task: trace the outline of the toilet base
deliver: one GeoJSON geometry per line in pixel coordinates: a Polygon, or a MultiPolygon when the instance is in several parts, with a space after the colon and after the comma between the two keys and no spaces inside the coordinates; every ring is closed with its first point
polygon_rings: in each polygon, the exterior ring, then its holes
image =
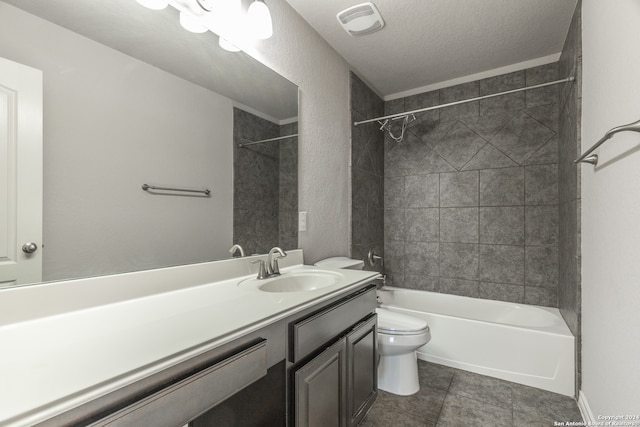
{"type": "Polygon", "coordinates": [[[420,388],[418,375],[417,358],[416,352],[413,351],[405,354],[385,356],[381,354],[378,369],[378,388],[393,394],[400,395],[411,395],[417,393],[420,388]]]}

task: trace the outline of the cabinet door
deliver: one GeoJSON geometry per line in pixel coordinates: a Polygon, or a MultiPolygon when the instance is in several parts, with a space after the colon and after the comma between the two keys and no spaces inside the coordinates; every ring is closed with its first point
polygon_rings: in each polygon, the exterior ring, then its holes
{"type": "Polygon", "coordinates": [[[347,336],[347,351],[348,375],[347,390],[349,425],[356,426],[362,419],[377,397],[377,327],[376,316],[375,314],[358,325],[347,336]]]}
{"type": "Polygon", "coordinates": [[[295,371],[295,392],[294,418],[296,427],[346,427],[346,338],[342,338],[310,361],[295,371]]]}

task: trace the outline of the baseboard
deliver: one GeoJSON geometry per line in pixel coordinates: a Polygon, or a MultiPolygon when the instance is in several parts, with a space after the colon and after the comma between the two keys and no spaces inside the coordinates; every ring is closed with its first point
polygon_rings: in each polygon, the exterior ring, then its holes
{"type": "Polygon", "coordinates": [[[580,411],[584,421],[589,425],[591,423],[595,423],[596,420],[589,406],[588,402],[584,394],[581,389],[579,392],[578,407],[580,411]]]}

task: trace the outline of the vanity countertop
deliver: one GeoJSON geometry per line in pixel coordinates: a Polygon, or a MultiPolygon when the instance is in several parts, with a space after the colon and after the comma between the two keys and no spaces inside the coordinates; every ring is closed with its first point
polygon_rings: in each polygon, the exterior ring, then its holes
{"type": "MultiPolygon", "coordinates": [[[[238,285],[243,280],[253,278],[253,274],[116,301],[30,318],[11,323],[0,323],[0,340],[2,347],[0,354],[0,426],[25,426],[46,419],[238,338],[312,306],[359,287],[377,276],[376,272],[349,270],[331,270],[341,274],[341,279],[335,284],[311,291],[278,293],[266,292],[238,285]]],[[[319,268],[297,264],[282,269],[283,273],[302,270],[311,271],[319,268]]]]}

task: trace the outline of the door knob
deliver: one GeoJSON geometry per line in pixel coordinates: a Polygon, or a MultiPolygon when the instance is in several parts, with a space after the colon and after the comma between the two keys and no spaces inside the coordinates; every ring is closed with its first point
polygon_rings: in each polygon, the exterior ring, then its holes
{"type": "Polygon", "coordinates": [[[29,243],[25,243],[22,247],[23,252],[29,254],[36,252],[38,248],[37,244],[32,242],[27,242],[29,243]]]}

